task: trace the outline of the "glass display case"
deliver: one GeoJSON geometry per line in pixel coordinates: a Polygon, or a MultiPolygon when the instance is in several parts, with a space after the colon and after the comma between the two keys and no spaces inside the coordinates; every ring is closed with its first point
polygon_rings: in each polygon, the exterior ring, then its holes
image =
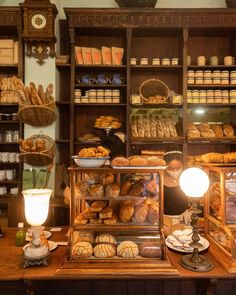
{"type": "Polygon", "coordinates": [[[205,229],[209,239],[212,243],[211,247],[215,257],[218,257],[220,263],[224,265],[229,272],[234,273],[236,272],[236,251],[235,247],[236,243],[236,167],[224,167],[206,166],[205,169],[208,173],[210,182],[210,187],[207,194],[206,200],[205,221],[205,229]]]}
{"type": "Polygon", "coordinates": [[[118,269],[122,268],[135,269],[141,265],[142,270],[150,271],[150,269],[159,268],[164,273],[176,273],[166,254],[166,248],[162,229],[163,225],[163,169],[147,168],[136,169],[128,167],[110,168],[88,168],[72,167],[68,169],[70,174],[71,196],[70,221],[71,227],[68,245],[67,260],[64,267],[75,268],[94,268],[99,265],[99,268],[106,268],[118,269]]]}

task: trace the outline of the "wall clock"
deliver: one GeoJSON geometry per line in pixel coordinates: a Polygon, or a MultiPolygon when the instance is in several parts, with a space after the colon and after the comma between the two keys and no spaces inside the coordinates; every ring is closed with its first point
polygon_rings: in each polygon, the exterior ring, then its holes
{"type": "Polygon", "coordinates": [[[26,55],[30,57],[36,58],[38,63],[42,65],[49,56],[54,58],[55,54],[55,45],[56,41],[55,32],[55,19],[58,12],[55,4],[51,4],[49,0],[25,0],[24,3],[19,4],[21,8],[23,16],[23,32],[22,37],[27,47],[26,55]]]}

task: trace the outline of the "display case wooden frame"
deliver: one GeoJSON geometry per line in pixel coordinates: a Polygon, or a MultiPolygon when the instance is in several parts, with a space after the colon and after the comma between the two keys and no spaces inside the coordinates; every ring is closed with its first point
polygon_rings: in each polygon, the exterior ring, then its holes
{"type": "MultiPolygon", "coordinates": [[[[24,48],[21,37],[22,33],[22,18],[20,8],[12,6],[11,7],[5,6],[0,8],[0,27],[1,31],[0,36],[1,39],[13,39],[19,42],[18,53],[18,64],[0,64],[0,74],[10,76],[17,76],[24,79],[24,48]]],[[[18,186],[18,194],[14,195],[8,193],[0,196],[0,201],[1,207],[7,208],[8,214],[8,226],[17,226],[18,221],[23,219],[23,204],[22,199],[20,196],[20,192],[22,188],[22,177],[23,165],[20,163],[6,163],[0,162],[0,169],[16,169],[16,179],[13,181],[1,181],[0,184],[8,186],[8,192],[11,186],[18,186]]],[[[9,129],[19,131],[19,138],[23,138],[24,130],[24,125],[18,121],[0,121],[1,131],[9,129]]],[[[0,142],[0,151],[5,152],[9,151],[14,152],[19,152],[18,143],[10,143],[0,142]]],[[[17,113],[18,108],[18,104],[6,104],[0,103],[0,113],[17,113]]]]}
{"type": "Polygon", "coordinates": [[[111,168],[107,167],[95,168],[91,168],[69,167],[71,193],[70,210],[70,219],[71,231],[68,246],[66,261],[60,272],[65,274],[67,272],[72,273],[76,273],[76,269],[89,268],[111,269],[115,273],[120,273],[124,269],[128,269],[131,273],[138,269],[144,273],[150,273],[157,272],[164,275],[171,275],[179,273],[172,265],[168,257],[163,234],[163,175],[164,169],[149,169],[144,167],[139,169],[131,168],[111,168]],[[75,189],[77,182],[84,180],[84,175],[90,173],[101,175],[103,173],[111,173],[119,179],[120,179],[121,174],[129,175],[130,174],[151,174],[155,179],[155,174],[158,179],[159,222],[156,224],[118,223],[113,225],[99,224],[92,224],[78,225],[74,223],[76,207],[79,206],[79,212],[81,212],[85,204],[85,200],[104,200],[120,202],[124,201],[124,197],[112,198],[109,199],[106,195],[102,198],[94,198],[83,196],[78,196],[75,189]],[[75,260],[72,259],[72,245],[73,230],[112,233],[116,236],[122,235],[122,233],[132,233],[133,238],[138,237],[139,233],[143,233],[143,236],[145,236],[144,232],[150,236],[156,237],[158,232],[160,237],[161,251],[161,258],[144,258],[140,257],[131,259],[114,257],[115,258],[99,259],[90,258],[75,260]]]}
{"type": "MultiPolygon", "coordinates": [[[[214,174],[218,176],[219,184],[218,188],[220,192],[220,212],[219,216],[215,216],[211,213],[211,209],[210,202],[212,194],[210,188],[207,193],[205,199],[205,232],[211,244],[210,248],[209,248],[219,262],[230,273],[236,273],[236,219],[234,223],[227,221],[227,216],[228,212],[227,207],[226,184],[226,174],[236,174],[236,170],[235,167],[223,167],[209,166],[205,166],[204,169],[208,174],[211,182],[211,174],[214,174]],[[227,247],[225,247],[216,239],[212,236],[211,231],[213,228],[223,233],[228,237],[229,242],[227,247]]],[[[214,184],[210,182],[210,186],[214,184]]]]}

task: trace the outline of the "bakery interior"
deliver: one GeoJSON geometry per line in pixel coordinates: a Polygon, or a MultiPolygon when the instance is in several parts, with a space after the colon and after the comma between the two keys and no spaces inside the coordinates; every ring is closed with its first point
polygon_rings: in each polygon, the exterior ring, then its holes
{"type": "Polygon", "coordinates": [[[21,0],[1,0],[0,5],[0,246],[0,294],[112,294],[187,294],[236,294],[236,94],[236,0],[89,0],[21,0]]]}

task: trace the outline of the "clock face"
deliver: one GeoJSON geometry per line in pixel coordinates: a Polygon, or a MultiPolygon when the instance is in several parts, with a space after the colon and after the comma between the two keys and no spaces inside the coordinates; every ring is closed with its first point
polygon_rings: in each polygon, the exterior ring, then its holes
{"type": "Polygon", "coordinates": [[[37,13],[39,14],[34,14],[31,19],[31,23],[34,28],[37,29],[43,29],[46,25],[47,21],[45,16],[43,14],[37,13]]]}

